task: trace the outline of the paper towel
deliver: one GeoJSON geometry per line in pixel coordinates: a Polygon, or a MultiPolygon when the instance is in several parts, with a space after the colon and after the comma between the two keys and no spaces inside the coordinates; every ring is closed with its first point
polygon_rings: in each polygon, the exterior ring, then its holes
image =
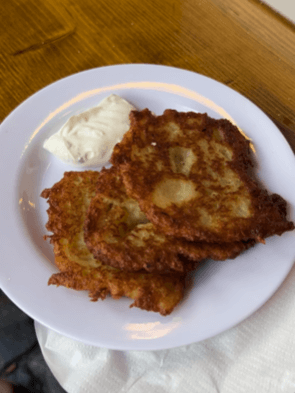
{"type": "Polygon", "coordinates": [[[213,392],[232,393],[295,393],[295,266],[280,288],[264,306],[239,325],[213,338],[186,346],[167,350],[153,351],[118,351],[86,345],[66,337],[37,323],[35,325],[37,336],[45,359],[60,384],[70,393],[95,393],[99,392],[126,393],[181,393],[192,392],[209,393],[213,392]]]}

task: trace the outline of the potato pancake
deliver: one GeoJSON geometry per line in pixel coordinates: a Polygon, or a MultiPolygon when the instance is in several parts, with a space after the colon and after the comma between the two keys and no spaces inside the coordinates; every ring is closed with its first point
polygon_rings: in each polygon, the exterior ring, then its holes
{"type": "Polygon", "coordinates": [[[48,199],[49,207],[47,211],[49,219],[46,225],[47,230],[54,234],[47,236],[54,246],[55,262],[60,272],[52,275],[47,284],[60,285],[77,290],[87,290],[92,300],[104,299],[109,294],[115,299],[126,296],[134,300],[133,305],[144,310],[158,312],[162,315],[169,315],[183,297],[185,278],[184,274],[167,274],[159,275],[148,273],[129,273],[104,265],[91,254],[85,244],[83,227],[86,214],[91,198],[95,195],[96,183],[101,173],[92,171],[66,172],[63,178],[51,188],[43,190],[41,197],[48,199]]]}
{"type": "Polygon", "coordinates": [[[127,271],[137,271],[143,269],[150,272],[161,272],[173,271],[185,272],[197,268],[200,262],[208,258],[222,260],[235,257],[248,248],[255,244],[255,241],[220,244],[192,242],[165,235],[155,229],[154,225],[148,221],[145,215],[141,210],[137,201],[127,196],[125,188],[117,168],[114,167],[102,170],[97,182],[96,194],[91,200],[84,226],[84,239],[87,246],[93,255],[104,263],[127,271]]]}
{"type": "Polygon", "coordinates": [[[221,243],[252,239],[263,242],[264,238],[276,234],[280,235],[286,231],[294,229],[294,224],[286,219],[286,202],[278,195],[271,195],[256,182],[252,175],[252,163],[248,140],[239,132],[238,128],[225,119],[219,120],[212,119],[205,114],[191,112],[183,113],[168,109],[160,116],[155,116],[146,108],[142,111],[132,111],[130,115],[131,126],[121,142],[115,146],[111,161],[114,165],[119,167],[128,195],[137,200],[141,209],[161,233],[194,241],[217,242],[221,243]]]}
{"type": "Polygon", "coordinates": [[[185,272],[194,268],[194,264],[180,257],[175,250],[174,243],[174,239],[170,239],[155,230],[153,224],[148,221],[145,215],[140,209],[137,201],[128,197],[121,179],[116,168],[102,169],[102,170],[97,182],[96,196],[91,200],[85,221],[84,230],[84,239],[87,246],[94,256],[107,264],[129,271],[138,271],[143,269],[150,272],[158,272],[163,273],[171,271],[185,272]]]}

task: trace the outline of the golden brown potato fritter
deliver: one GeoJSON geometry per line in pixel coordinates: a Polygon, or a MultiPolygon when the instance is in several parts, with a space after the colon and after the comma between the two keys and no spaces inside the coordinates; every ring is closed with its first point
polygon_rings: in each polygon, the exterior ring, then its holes
{"type": "Polygon", "coordinates": [[[194,265],[184,258],[180,258],[175,249],[174,239],[170,239],[155,230],[153,224],[148,221],[145,215],[140,209],[137,201],[128,197],[121,179],[116,168],[111,168],[102,170],[97,182],[96,196],[91,200],[85,221],[84,228],[84,239],[88,248],[96,258],[109,265],[129,271],[134,271],[145,270],[151,272],[160,272],[160,273],[172,271],[184,272],[193,269],[194,265]]]}
{"type": "Polygon", "coordinates": [[[209,258],[220,260],[236,257],[244,250],[254,245],[255,241],[229,243],[225,244],[219,244],[192,242],[164,235],[155,229],[154,225],[148,221],[145,215],[140,209],[137,201],[127,196],[125,188],[116,166],[109,169],[103,169],[98,179],[96,194],[91,200],[84,226],[84,239],[88,248],[96,258],[109,265],[128,271],[146,270],[152,272],[161,272],[173,271],[185,272],[197,268],[200,262],[209,258]]]}
{"type": "Polygon", "coordinates": [[[111,161],[114,165],[119,167],[128,195],[138,201],[141,209],[152,223],[162,232],[169,235],[195,241],[219,242],[221,243],[252,239],[260,241],[269,236],[294,229],[294,224],[286,220],[286,202],[277,195],[271,195],[256,182],[249,170],[252,165],[248,141],[230,121],[212,119],[205,114],[189,112],[183,113],[167,109],[162,116],[154,116],[147,108],[142,112],[132,111],[130,116],[131,126],[121,142],[115,146],[111,161]]]}
{"type": "Polygon", "coordinates": [[[175,275],[158,275],[147,273],[129,273],[104,265],[91,254],[85,245],[83,227],[86,214],[91,199],[95,194],[95,187],[100,172],[86,171],[84,172],[66,172],[62,180],[55,184],[52,188],[43,190],[41,197],[48,199],[49,204],[47,230],[53,233],[49,238],[54,247],[55,262],[60,272],[53,275],[49,280],[49,284],[59,285],[78,290],[87,290],[92,300],[104,299],[109,294],[115,299],[126,296],[134,300],[133,306],[146,310],[158,312],[163,315],[169,315],[183,297],[185,276],[181,274],[175,275]]]}

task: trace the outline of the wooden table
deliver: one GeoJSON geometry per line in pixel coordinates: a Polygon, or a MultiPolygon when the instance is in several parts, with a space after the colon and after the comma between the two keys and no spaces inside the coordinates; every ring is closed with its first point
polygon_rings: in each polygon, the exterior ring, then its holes
{"type": "Polygon", "coordinates": [[[276,121],[295,152],[295,26],[257,0],[113,0],[109,1],[95,0],[48,0],[44,3],[37,0],[11,0],[0,3],[0,89],[1,94],[0,121],[4,119],[12,110],[30,95],[47,85],[61,78],[80,71],[101,66],[124,63],[147,63],[169,65],[194,71],[218,80],[245,95],[276,121]]]}

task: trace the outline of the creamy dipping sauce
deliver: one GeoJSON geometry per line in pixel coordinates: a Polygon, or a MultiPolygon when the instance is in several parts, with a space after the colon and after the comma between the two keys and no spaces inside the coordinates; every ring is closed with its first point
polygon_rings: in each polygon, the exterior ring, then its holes
{"type": "Polygon", "coordinates": [[[78,115],[71,117],[58,132],[44,142],[43,147],[63,161],[70,164],[78,166],[99,166],[108,162],[111,156],[115,144],[121,141],[123,136],[129,129],[130,124],[129,119],[129,114],[131,110],[137,109],[128,102],[115,94],[112,94],[104,99],[96,106],[78,115]]]}

